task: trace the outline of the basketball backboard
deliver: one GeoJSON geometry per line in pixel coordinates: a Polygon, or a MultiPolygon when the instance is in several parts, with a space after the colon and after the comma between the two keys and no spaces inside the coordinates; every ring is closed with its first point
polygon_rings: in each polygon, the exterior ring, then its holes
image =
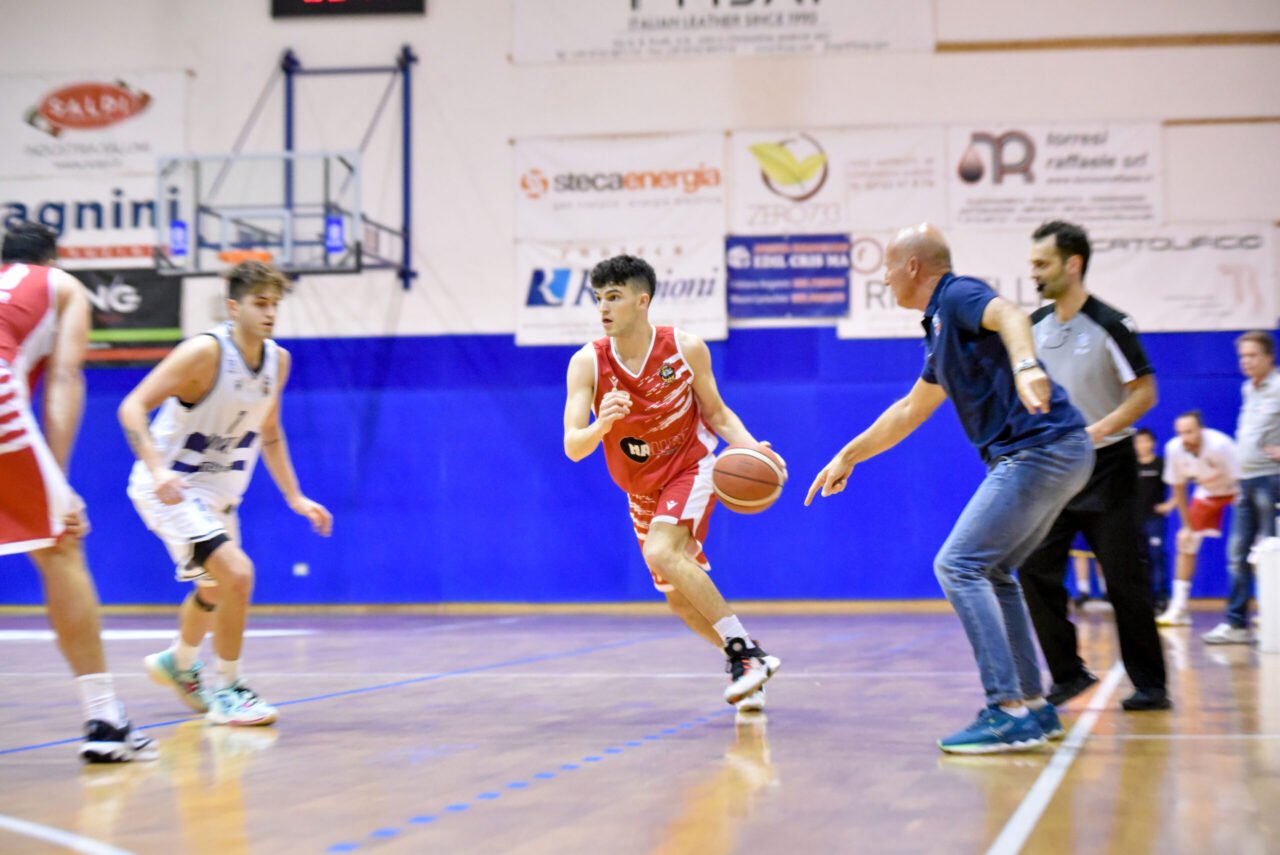
{"type": "Polygon", "coordinates": [[[245,259],[263,260],[290,274],[357,273],[362,269],[361,236],[366,227],[360,204],[360,153],[355,151],[292,151],[269,153],[171,156],[159,159],[156,269],[160,274],[180,276],[213,275],[245,259]]]}

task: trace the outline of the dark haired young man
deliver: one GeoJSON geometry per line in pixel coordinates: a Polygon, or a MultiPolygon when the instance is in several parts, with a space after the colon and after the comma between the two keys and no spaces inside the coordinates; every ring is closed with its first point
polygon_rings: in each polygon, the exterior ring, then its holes
{"type": "Polygon", "coordinates": [[[84,715],[86,736],[79,753],[88,762],[122,762],[154,756],[154,742],[140,732],[133,731],[115,694],[101,644],[98,594],[85,563],[81,540],[90,530],[83,503],[67,483],[66,473],[83,412],[84,388],[82,365],[90,329],[90,307],[81,282],[57,267],[57,234],[37,223],[21,222],[8,227],[0,254],[0,555],[27,553],[41,574],[48,617],[63,655],[75,675],[84,715]],[[44,433],[36,420],[31,405],[31,391],[42,372],[44,377],[44,433]]]}
{"type": "Polygon", "coordinates": [[[580,462],[602,444],[612,480],[626,492],[635,532],[656,588],[664,593],[672,610],[696,633],[726,652],[731,681],[724,698],[744,713],[764,707],[763,684],[779,669],[780,661],[758,648],[707,574],[710,568],[702,548],[715,498],[711,482],[718,436],[733,444],[753,444],[756,440],[719,395],[707,345],[696,336],[671,327],[651,325],[647,314],[657,285],[653,268],[642,259],[624,255],[600,262],[590,274],[604,336],[578,350],[569,363],[564,421],[564,450],[569,459],[580,462]]]}

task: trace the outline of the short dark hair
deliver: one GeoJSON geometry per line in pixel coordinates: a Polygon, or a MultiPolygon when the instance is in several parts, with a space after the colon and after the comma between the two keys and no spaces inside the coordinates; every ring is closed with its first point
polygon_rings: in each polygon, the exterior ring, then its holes
{"type": "Polygon", "coordinates": [[[1255,343],[1261,346],[1267,356],[1275,357],[1275,340],[1269,332],[1256,330],[1245,332],[1236,339],[1235,343],[1237,350],[1242,343],[1250,342],[1255,343]]]}
{"type": "Polygon", "coordinates": [[[0,255],[0,263],[21,262],[44,265],[57,261],[57,242],[58,234],[54,229],[39,223],[27,221],[19,221],[9,226],[6,230],[0,255]]]}
{"type": "Polygon", "coordinates": [[[624,285],[635,281],[639,288],[652,297],[656,289],[656,275],[651,265],[642,259],[628,255],[620,255],[605,260],[597,264],[590,273],[590,281],[593,288],[601,288],[613,284],[624,285]]]}
{"type": "Polygon", "coordinates": [[[240,303],[246,295],[273,288],[278,289],[282,295],[288,292],[288,281],[279,270],[263,262],[255,260],[248,260],[240,263],[221,274],[227,280],[227,298],[240,303]]]}
{"type": "Polygon", "coordinates": [[[1150,428],[1142,427],[1136,430],[1134,436],[1144,436],[1150,439],[1154,443],[1158,440],[1154,432],[1150,428]]]}
{"type": "Polygon", "coordinates": [[[1043,224],[1033,232],[1033,240],[1039,241],[1051,236],[1055,238],[1055,245],[1064,263],[1070,256],[1077,255],[1082,257],[1081,277],[1086,273],[1091,253],[1091,245],[1087,234],[1083,227],[1069,222],[1055,220],[1043,224]]]}
{"type": "Polygon", "coordinates": [[[1203,427],[1204,424],[1202,411],[1198,409],[1192,409],[1183,412],[1175,418],[1175,423],[1178,419],[1187,418],[1193,418],[1199,426],[1203,427]]]}

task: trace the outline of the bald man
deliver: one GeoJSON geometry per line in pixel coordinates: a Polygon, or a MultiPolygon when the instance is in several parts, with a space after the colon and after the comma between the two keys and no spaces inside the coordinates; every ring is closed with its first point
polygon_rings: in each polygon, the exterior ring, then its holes
{"type": "Polygon", "coordinates": [[[817,493],[828,497],[844,490],[854,466],[896,445],[921,425],[949,396],[968,437],[989,470],[934,560],[935,575],[960,619],[975,654],[987,703],[972,724],[937,742],[947,753],[980,754],[1025,750],[1065,734],[1054,708],[1042,697],[1041,677],[1026,607],[1012,571],[1038,545],[1072,496],[1086,484],[1095,458],[1082,416],[1036,360],[1028,317],[981,280],[953,274],[947,243],[937,228],[924,224],[901,230],[886,249],[884,277],[900,307],[924,310],[927,352],[922,373],[906,397],[889,406],[870,427],[853,439],[817,474],[806,498],[807,506],[817,493]]]}

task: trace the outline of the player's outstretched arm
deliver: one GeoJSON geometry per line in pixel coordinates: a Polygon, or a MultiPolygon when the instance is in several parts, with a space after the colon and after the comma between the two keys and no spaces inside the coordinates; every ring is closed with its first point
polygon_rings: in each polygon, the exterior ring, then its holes
{"type": "Polygon", "coordinates": [[[160,455],[152,443],[148,427],[148,414],[171,396],[190,404],[198,403],[208,392],[216,381],[220,349],[216,339],[208,335],[199,335],[181,343],[172,351],[127,395],[118,408],[118,418],[130,447],[151,473],[156,495],[164,504],[175,504],[181,501],[181,494],[188,484],[179,474],[163,467],[160,455]]]}
{"type": "Polygon", "coordinates": [[[66,472],[83,414],[84,390],[83,364],[87,348],[91,323],[89,302],[83,285],[77,278],[62,270],[53,270],[57,319],[55,340],[47,368],[44,401],[44,428],[48,444],[59,466],[66,472]]]}
{"type": "Polygon", "coordinates": [[[275,402],[262,424],[261,437],[262,444],[261,451],[263,460],[275,484],[288,505],[294,512],[308,519],[316,533],[326,537],[332,532],[332,515],[323,505],[308,498],[301,491],[280,417],[280,405],[291,367],[291,356],[284,348],[280,348],[280,380],[275,402]]]}
{"type": "Polygon", "coordinates": [[[567,378],[567,394],[564,415],[564,449],[567,456],[576,463],[592,453],[617,420],[627,415],[631,407],[630,397],[626,392],[610,391],[602,399],[600,412],[591,421],[591,412],[595,394],[596,367],[592,345],[585,345],[571,358],[567,378]]]}
{"type": "Polygon", "coordinates": [[[816,476],[804,501],[807,507],[819,491],[826,497],[843,491],[854,466],[887,450],[902,441],[932,415],[945,399],[945,393],[939,385],[918,379],[908,395],[888,407],[872,425],[842,448],[816,476]]]}

